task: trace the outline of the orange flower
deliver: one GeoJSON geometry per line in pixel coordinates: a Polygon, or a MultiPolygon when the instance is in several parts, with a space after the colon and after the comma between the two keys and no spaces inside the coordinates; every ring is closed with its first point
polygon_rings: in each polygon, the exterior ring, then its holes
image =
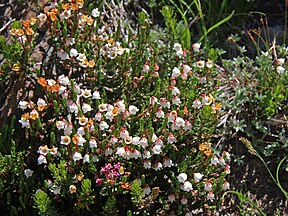
{"type": "Polygon", "coordinates": [[[78,9],[78,5],[73,3],[72,2],[70,6],[71,10],[76,11],[78,9]]]}
{"type": "Polygon", "coordinates": [[[47,85],[47,82],[45,78],[41,77],[37,79],[37,81],[44,89],[47,85]]]}
{"type": "Polygon", "coordinates": [[[210,156],[211,154],[211,149],[206,149],[204,152],[204,153],[206,156],[210,156]]]}
{"type": "Polygon", "coordinates": [[[95,62],[92,60],[91,59],[88,63],[88,65],[91,69],[92,68],[95,66],[95,62]]]}
{"type": "Polygon", "coordinates": [[[30,118],[33,120],[37,120],[35,119],[39,118],[39,112],[38,114],[37,110],[32,110],[30,114],[30,118]]]}
{"type": "Polygon", "coordinates": [[[206,146],[205,143],[201,143],[200,145],[199,143],[199,150],[201,151],[205,151],[206,150],[206,146]]]}
{"type": "Polygon", "coordinates": [[[87,15],[81,15],[81,21],[84,23],[88,21],[88,19],[89,19],[87,15]]]}
{"type": "Polygon", "coordinates": [[[30,21],[30,25],[32,26],[37,22],[37,18],[36,17],[32,17],[29,21],[30,21]]]}
{"type": "Polygon", "coordinates": [[[222,108],[222,104],[220,103],[215,103],[213,107],[212,108],[213,112],[215,112],[221,109],[222,108]]]}
{"type": "Polygon", "coordinates": [[[79,140],[79,136],[76,134],[75,134],[72,139],[72,141],[75,145],[78,144],[79,140]]]}
{"type": "Polygon", "coordinates": [[[121,185],[122,189],[131,190],[131,184],[130,186],[129,182],[121,182],[121,185]]]}
{"type": "Polygon", "coordinates": [[[10,30],[10,34],[14,36],[16,35],[16,33],[17,29],[14,28],[10,30]]]}
{"type": "Polygon", "coordinates": [[[37,110],[40,112],[44,110],[46,106],[45,105],[41,105],[37,107],[37,110]]]}
{"type": "Polygon", "coordinates": [[[94,21],[93,18],[89,17],[88,16],[87,23],[89,26],[93,25],[94,21]]]}
{"type": "Polygon", "coordinates": [[[78,8],[82,8],[84,4],[84,0],[76,0],[76,4],[80,7],[78,8]]]}
{"type": "Polygon", "coordinates": [[[25,113],[20,117],[24,120],[29,120],[30,118],[30,117],[29,113],[25,113]]]}
{"type": "Polygon", "coordinates": [[[64,10],[68,10],[69,8],[69,3],[65,3],[63,4],[62,5],[62,9],[64,10]]]}
{"type": "Polygon", "coordinates": [[[94,122],[92,118],[89,118],[88,122],[87,123],[88,127],[90,127],[94,125],[94,122]]]}
{"type": "Polygon", "coordinates": [[[22,20],[22,23],[25,28],[26,28],[30,25],[30,21],[28,20],[22,20]]]}
{"type": "Polygon", "coordinates": [[[21,29],[17,29],[16,32],[15,32],[18,37],[20,37],[24,35],[24,31],[21,29]]]}
{"type": "Polygon", "coordinates": [[[117,116],[119,113],[119,109],[116,107],[114,107],[112,111],[112,113],[113,117],[117,116]]]}
{"type": "Polygon", "coordinates": [[[52,86],[47,85],[47,88],[49,92],[58,92],[60,87],[59,84],[56,84],[52,86]]]}
{"type": "Polygon", "coordinates": [[[28,27],[26,29],[26,34],[29,35],[35,34],[34,33],[34,32],[32,28],[28,27]]]}

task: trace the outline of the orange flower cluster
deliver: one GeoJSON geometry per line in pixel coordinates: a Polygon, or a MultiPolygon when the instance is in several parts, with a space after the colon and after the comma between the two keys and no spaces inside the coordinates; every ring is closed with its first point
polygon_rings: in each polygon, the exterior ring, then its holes
{"type": "Polygon", "coordinates": [[[199,145],[199,150],[203,152],[205,152],[203,153],[207,156],[210,156],[211,154],[211,148],[210,150],[211,146],[211,143],[205,142],[200,144],[199,145]]]}
{"type": "Polygon", "coordinates": [[[60,87],[60,85],[59,84],[55,82],[55,84],[49,85],[46,79],[42,77],[41,77],[37,79],[38,84],[39,84],[44,88],[48,88],[46,89],[50,92],[58,92],[60,87]]]}

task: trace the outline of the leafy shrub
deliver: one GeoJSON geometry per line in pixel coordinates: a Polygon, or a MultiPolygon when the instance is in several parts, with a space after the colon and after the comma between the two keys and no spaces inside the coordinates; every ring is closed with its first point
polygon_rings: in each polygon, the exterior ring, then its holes
{"type": "MultiPolygon", "coordinates": [[[[12,28],[11,33],[21,45],[22,52],[32,53],[39,26],[47,28],[47,54],[39,65],[30,55],[26,55],[25,65],[19,60],[19,71],[35,82],[32,88],[34,94],[19,101],[19,109],[21,116],[18,120],[27,137],[22,143],[29,142],[29,149],[23,158],[26,162],[23,174],[31,181],[36,183],[28,193],[34,201],[34,208],[41,214],[71,213],[76,214],[92,211],[105,214],[126,214],[137,213],[182,214],[187,213],[206,204],[214,205],[224,189],[230,188],[226,178],[230,171],[230,157],[228,152],[215,150],[212,139],[221,105],[213,96],[216,88],[214,80],[217,75],[213,61],[205,58],[200,48],[200,44],[194,44],[191,50],[184,50],[173,36],[153,28],[147,15],[143,12],[139,13],[137,29],[135,32],[129,22],[121,19],[116,22],[105,20],[99,11],[91,5],[86,8],[80,0],[75,3],[60,3],[52,6],[51,10],[34,18],[24,20],[19,28],[12,28]]],[[[172,11],[167,11],[167,24],[173,20],[172,11]]],[[[27,211],[31,205],[23,206],[27,211]]],[[[176,32],[182,29],[176,28],[172,34],[176,32]]]]}

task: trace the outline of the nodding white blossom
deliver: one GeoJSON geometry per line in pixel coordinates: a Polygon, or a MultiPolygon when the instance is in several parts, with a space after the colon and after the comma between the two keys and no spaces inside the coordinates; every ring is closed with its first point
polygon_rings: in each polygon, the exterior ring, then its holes
{"type": "Polygon", "coordinates": [[[71,58],[72,57],[77,57],[78,55],[78,51],[76,49],[72,48],[71,49],[69,53],[71,58]]]}
{"type": "Polygon", "coordinates": [[[211,160],[210,160],[212,165],[217,165],[219,162],[218,157],[214,155],[213,154],[211,160]]]}
{"type": "Polygon", "coordinates": [[[156,117],[159,118],[164,118],[165,117],[165,113],[164,112],[161,108],[162,107],[158,107],[156,114],[156,117]]]}
{"type": "Polygon", "coordinates": [[[189,74],[187,73],[193,69],[188,65],[185,65],[184,63],[183,67],[183,71],[185,74],[189,74]]]}
{"type": "Polygon", "coordinates": [[[196,43],[192,45],[193,51],[198,52],[199,52],[201,45],[200,43],[196,43]]]}
{"type": "Polygon", "coordinates": [[[100,122],[102,119],[102,113],[99,111],[98,111],[95,116],[95,120],[100,122]]]}
{"type": "Polygon", "coordinates": [[[285,72],[285,68],[281,66],[277,66],[276,70],[279,74],[283,74],[281,73],[285,72]]]}
{"type": "Polygon", "coordinates": [[[206,67],[208,68],[212,68],[213,67],[213,63],[209,58],[206,63],[206,67]]]}
{"type": "Polygon", "coordinates": [[[118,141],[118,139],[113,135],[112,134],[110,141],[111,144],[113,145],[117,143],[118,141]]]}
{"type": "Polygon", "coordinates": [[[41,145],[38,149],[37,153],[39,153],[45,156],[48,154],[49,150],[50,149],[46,146],[48,145],[41,145]]]}
{"type": "Polygon", "coordinates": [[[65,42],[66,47],[67,46],[72,45],[75,43],[75,38],[70,37],[66,37],[65,42]]]}
{"type": "Polygon", "coordinates": [[[213,192],[211,191],[210,191],[207,196],[207,199],[211,201],[213,201],[215,198],[215,196],[213,192]]]}
{"type": "Polygon", "coordinates": [[[157,154],[155,155],[160,154],[162,153],[162,147],[161,146],[156,144],[157,145],[154,145],[153,149],[152,147],[153,154],[157,154]]]}
{"type": "Polygon", "coordinates": [[[180,99],[177,95],[174,95],[172,98],[172,102],[173,104],[178,106],[182,103],[180,99]]]}
{"type": "Polygon", "coordinates": [[[196,98],[193,103],[192,107],[198,109],[200,109],[202,106],[202,104],[198,98],[196,98]]]}
{"type": "Polygon", "coordinates": [[[193,129],[192,128],[192,124],[187,120],[185,120],[185,124],[183,129],[186,131],[193,129]]]}
{"type": "Polygon", "coordinates": [[[86,55],[81,53],[78,53],[78,57],[76,59],[81,62],[84,62],[82,61],[86,60],[86,55]]]}
{"type": "Polygon", "coordinates": [[[55,124],[58,130],[64,129],[66,124],[65,121],[61,120],[63,121],[56,121],[56,123],[55,124]]]}
{"type": "Polygon", "coordinates": [[[70,84],[70,80],[69,80],[68,76],[66,76],[62,74],[62,75],[59,76],[57,80],[60,84],[66,86],[70,84]]]}
{"type": "Polygon", "coordinates": [[[279,59],[275,59],[275,61],[276,65],[281,66],[283,66],[285,62],[285,58],[277,58],[279,59]]]}
{"type": "Polygon", "coordinates": [[[168,196],[168,202],[173,203],[176,199],[175,195],[172,193],[171,192],[168,196]]]}
{"type": "Polygon", "coordinates": [[[176,142],[177,141],[175,137],[172,133],[169,133],[167,140],[168,143],[171,144],[176,142]]]}
{"type": "Polygon", "coordinates": [[[24,172],[24,176],[25,174],[26,178],[28,178],[32,176],[34,171],[33,171],[29,169],[25,169],[24,172]]]}
{"type": "Polygon", "coordinates": [[[96,91],[93,92],[92,99],[101,99],[100,92],[96,90],[96,91]]]}
{"type": "Polygon", "coordinates": [[[180,94],[180,93],[179,89],[175,86],[170,87],[172,88],[172,95],[175,95],[173,96],[178,95],[180,94]]]}
{"type": "Polygon", "coordinates": [[[181,199],[181,204],[183,204],[183,205],[187,204],[188,200],[184,195],[181,199]]]}
{"type": "Polygon", "coordinates": [[[47,160],[45,156],[41,154],[40,154],[37,160],[39,165],[42,164],[47,164],[47,160]]]}
{"type": "Polygon", "coordinates": [[[75,162],[81,160],[82,158],[82,157],[81,153],[77,152],[75,152],[72,157],[72,158],[75,162]]]}
{"type": "Polygon", "coordinates": [[[148,145],[148,141],[146,137],[142,137],[144,138],[141,138],[140,142],[140,146],[143,148],[146,148],[148,145]]]}
{"type": "Polygon", "coordinates": [[[96,18],[100,16],[100,10],[99,12],[98,8],[96,8],[92,10],[91,15],[92,17],[96,18]]]}
{"type": "Polygon", "coordinates": [[[90,89],[85,89],[83,90],[82,88],[81,92],[81,96],[85,97],[83,98],[88,98],[92,96],[91,91],[90,89]]]}
{"type": "Polygon", "coordinates": [[[82,145],[86,143],[86,139],[81,135],[79,133],[78,140],[78,146],[84,146],[82,145]]]}
{"type": "Polygon", "coordinates": [[[19,104],[20,109],[24,110],[28,108],[29,106],[29,102],[25,101],[20,101],[19,104]]]}
{"type": "Polygon", "coordinates": [[[124,147],[120,147],[118,148],[117,149],[117,150],[115,154],[120,156],[123,157],[124,157],[124,156],[126,153],[126,151],[124,147]]]}
{"type": "Polygon", "coordinates": [[[77,187],[74,185],[70,185],[69,187],[69,191],[72,195],[72,193],[76,193],[77,191],[77,187]]]}
{"type": "Polygon", "coordinates": [[[89,119],[84,116],[80,117],[79,117],[78,121],[81,126],[83,126],[87,124],[88,120],[89,119]]]}
{"type": "Polygon", "coordinates": [[[30,128],[30,120],[25,117],[22,116],[20,120],[19,121],[20,124],[21,122],[22,128],[30,128]]]}
{"type": "Polygon", "coordinates": [[[188,181],[185,181],[183,185],[183,190],[187,192],[189,192],[193,190],[192,184],[188,181]]]}
{"type": "Polygon", "coordinates": [[[154,166],[155,171],[161,170],[163,167],[162,163],[160,162],[156,162],[155,167],[154,166]]]}
{"type": "Polygon", "coordinates": [[[61,48],[58,52],[57,50],[57,57],[61,59],[62,60],[64,60],[69,59],[69,55],[63,50],[61,48]]]}
{"type": "Polygon", "coordinates": [[[61,13],[60,14],[60,19],[61,21],[65,19],[67,19],[71,17],[71,10],[65,10],[61,13]]]}
{"type": "Polygon", "coordinates": [[[226,174],[230,174],[231,173],[230,169],[230,165],[226,164],[225,167],[224,171],[226,174]]]}
{"type": "Polygon", "coordinates": [[[78,112],[78,107],[76,103],[74,102],[70,103],[68,106],[68,110],[69,108],[70,113],[75,113],[77,116],[78,112]]]}
{"type": "Polygon", "coordinates": [[[149,195],[151,192],[151,188],[148,186],[146,186],[143,191],[143,192],[145,195],[149,195]]]}
{"type": "Polygon", "coordinates": [[[158,138],[156,134],[154,133],[153,132],[152,138],[152,142],[155,142],[157,139],[158,138]]]}
{"type": "Polygon", "coordinates": [[[168,122],[173,123],[174,123],[174,122],[176,119],[178,115],[176,111],[171,111],[168,115],[168,122]]]}
{"type": "Polygon", "coordinates": [[[84,158],[83,159],[83,163],[90,163],[90,158],[89,154],[85,154],[84,158]]]}
{"type": "Polygon", "coordinates": [[[226,163],[223,157],[220,156],[218,160],[220,165],[225,166],[226,164],[226,163]]]}
{"type": "Polygon", "coordinates": [[[132,115],[136,115],[136,114],[139,110],[136,106],[132,105],[130,105],[128,109],[130,114],[132,115]]]}
{"type": "Polygon", "coordinates": [[[204,186],[204,190],[209,191],[211,191],[212,187],[212,185],[210,181],[206,181],[204,186]]]}
{"type": "Polygon", "coordinates": [[[155,96],[151,96],[150,101],[150,103],[153,107],[154,105],[154,104],[158,102],[158,100],[155,96]]]}
{"type": "Polygon", "coordinates": [[[224,190],[226,190],[230,189],[230,185],[229,182],[224,179],[223,182],[222,186],[224,190]]]}
{"type": "Polygon", "coordinates": [[[98,107],[100,112],[103,112],[107,111],[107,104],[100,104],[99,107],[98,107]]]}
{"type": "Polygon", "coordinates": [[[177,52],[181,50],[182,50],[181,44],[177,43],[176,42],[173,46],[173,50],[177,52]]]}
{"type": "Polygon", "coordinates": [[[223,151],[222,156],[226,161],[230,162],[231,161],[231,157],[229,152],[225,151],[223,151]]]}
{"type": "Polygon", "coordinates": [[[92,108],[89,104],[85,103],[83,103],[82,107],[83,113],[86,113],[91,111],[92,109],[92,108]]]}
{"type": "Polygon", "coordinates": [[[143,167],[146,169],[150,169],[151,167],[151,161],[149,160],[144,160],[143,167]]]}
{"type": "Polygon", "coordinates": [[[55,185],[53,185],[49,190],[55,195],[60,194],[61,190],[61,187],[59,187],[55,185]]]}
{"type": "Polygon", "coordinates": [[[109,128],[109,126],[105,121],[101,121],[99,126],[100,128],[100,130],[104,130],[109,128]]]}
{"type": "Polygon", "coordinates": [[[71,135],[72,134],[73,124],[71,123],[69,123],[65,125],[64,131],[64,135],[71,135]]]}
{"type": "Polygon", "coordinates": [[[69,145],[71,141],[71,138],[69,136],[65,135],[66,136],[61,136],[61,139],[60,144],[67,145],[69,145]]]}
{"type": "Polygon", "coordinates": [[[97,143],[96,139],[92,138],[91,138],[89,142],[90,149],[91,148],[96,148],[97,147],[97,143]]]}
{"type": "Polygon", "coordinates": [[[201,60],[198,60],[200,61],[196,61],[198,62],[196,63],[198,68],[204,68],[205,66],[205,61],[201,60]]]}
{"type": "Polygon", "coordinates": [[[143,159],[147,159],[151,158],[151,154],[150,151],[149,151],[145,149],[142,155],[143,159]]]}
{"type": "Polygon", "coordinates": [[[194,173],[194,178],[195,182],[197,182],[201,181],[201,180],[203,177],[204,176],[200,173],[194,173]]]}
{"type": "Polygon", "coordinates": [[[47,18],[46,14],[42,13],[41,13],[36,17],[38,18],[40,23],[42,23],[46,22],[47,18]]]}
{"type": "Polygon", "coordinates": [[[77,134],[83,136],[85,135],[85,127],[79,127],[77,130],[77,134]]]}
{"type": "Polygon", "coordinates": [[[125,139],[128,135],[129,137],[129,133],[125,128],[121,128],[120,131],[120,138],[125,139]]]}
{"type": "Polygon", "coordinates": [[[172,160],[169,158],[165,158],[164,161],[163,165],[165,166],[163,167],[172,167],[174,165],[172,160]]]}
{"type": "Polygon", "coordinates": [[[132,139],[132,144],[135,145],[139,145],[140,143],[140,139],[142,139],[138,136],[134,137],[132,139]]]}
{"type": "Polygon", "coordinates": [[[185,173],[181,173],[177,176],[177,180],[178,179],[180,183],[184,183],[187,179],[187,174],[185,173]]]}
{"type": "Polygon", "coordinates": [[[181,74],[180,70],[176,67],[174,67],[172,71],[172,78],[174,79],[180,76],[181,74]]]}
{"type": "Polygon", "coordinates": [[[162,108],[170,108],[170,102],[165,98],[160,98],[160,102],[159,102],[162,108]]]}

